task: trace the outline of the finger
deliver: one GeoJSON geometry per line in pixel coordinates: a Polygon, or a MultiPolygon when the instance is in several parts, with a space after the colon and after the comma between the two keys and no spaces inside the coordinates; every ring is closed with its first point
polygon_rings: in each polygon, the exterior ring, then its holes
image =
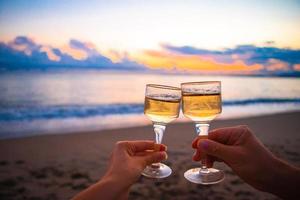
{"type": "Polygon", "coordinates": [[[167,149],[167,147],[165,145],[161,144],[155,144],[154,141],[142,140],[138,140],[140,141],[126,141],[127,145],[133,153],[135,153],[147,150],[162,151],[166,151],[167,149]]]}
{"type": "Polygon", "coordinates": [[[216,142],[212,140],[207,139],[203,139],[198,141],[198,147],[202,152],[212,156],[214,156],[222,160],[229,161],[233,158],[235,154],[235,150],[234,147],[226,145],[216,142]]]}
{"type": "Polygon", "coordinates": [[[162,151],[160,152],[154,152],[148,155],[142,157],[142,158],[146,164],[146,165],[150,165],[150,164],[159,162],[163,160],[166,160],[167,158],[168,157],[166,152],[162,151]]]}
{"type": "Polygon", "coordinates": [[[193,156],[193,160],[195,161],[199,161],[205,157],[206,156],[203,151],[202,151],[199,149],[197,149],[193,156]]]}
{"type": "Polygon", "coordinates": [[[197,150],[194,155],[193,158],[194,161],[201,161],[202,159],[206,159],[206,165],[208,168],[212,167],[215,160],[216,160],[215,157],[208,155],[201,154],[199,150],[197,150]]]}
{"type": "Polygon", "coordinates": [[[197,149],[193,156],[193,160],[195,161],[199,161],[203,158],[205,157],[205,153],[199,148],[197,148],[197,149]]]}
{"type": "Polygon", "coordinates": [[[223,162],[223,160],[221,160],[221,159],[214,156],[210,156],[212,155],[209,156],[212,161],[215,162],[215,161],[219,162],[223,162]]]}
{"type": "Polygon", "coordinates": [[[153,149],[152,151],[146,151],[134,153],[136,154],[133,156],[145,156],[150,155],[154,153],[153,149]]]}
{"type": "Polygon", "coordinates": [[[154,147],[154,151],[167,151],[167,146],[163,144],[156,144],[155,142],[154,147]]]}
{"type": "Polygon", "coordinates": [[[213,162],[215,161],[217,161],[221,160],[213,156],[207,155],[206,155],[199,150],[198,150],[194,153],[193,158],[194,161],[199,161],[203,158],[208,157],[206,158],[211,158],[209,159],[213,162]]]}
{"type": "Polygon", "coordinates": [[[207,156],[206,159],[206,165],[209,169],[210,168],[212,167],[215,160],[214,159],[212,156],[207,156]]]}
{"type": "Polygon", "coordinates": [[[197,149],[197,144],[200,138],[201,139],[206,139],[209,137],[205,135],[202,135],[197,137],[193,140],[192,144],[192,148],[197,149]]]}
{"type": "Polygon", "coordinates": [[[193,140],[192,144],[192,148],[197,149],[197,145],[199,138],[197,137],[193,140]]]}
{"type": "Polygon", "coordinates": [[[244,133],[247,128],[247,126],[237,126],[233,127],[227,127],[213,130],[209,132],[208,139],[210,139],[218,142],[223,144],[227,144],[227,143],[230,139],[231,138],[238,138],[239,136],[240,135],[244,133]]]}
{"type": "Polygon", "coordinates": [[[135,153],[135,156],[144,156],[149,155],[154,152],[150,152],[144,151],[143,152],[139,152],[135,153]]]}
{"type": "Polygon", "coordinates": [[[193,156],[193,160],[196,161],[200,161],[201,159],[201,154],[200,150],[197,149],[193,156]]]}
{"type": "MultiPolygon", "coordinates": [[[[216,161],[221,162],[222,162],[224,161],[214,156],[208,155],[206,155],[207,163],[207,167],[212,167],[214,162],[216,161]]],[[[200,151],[199,151],[195,152],[195,153],[193,157],[193,160],[196,161],[201,161],[203,155],[201,155],[200,151]]]]}

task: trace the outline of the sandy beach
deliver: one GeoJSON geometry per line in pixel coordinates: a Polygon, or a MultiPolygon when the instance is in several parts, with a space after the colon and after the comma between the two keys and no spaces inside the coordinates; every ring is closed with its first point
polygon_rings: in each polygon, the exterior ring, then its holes
{"type": "MultiPolygon", "coordinates": [[[[104,174],[109,155],[116,141],[123,140],[153,139],[154,135],[151,126],[92,132],[88,132],[72,134],[39,136],[25,138],[0,140],[0,199],[8,200],[13,199],[49,199],[69,199],[77,193],[98,180],[104,174]]],[[[168,147],[169,158],[165,163],[172,167],[174,173],[169,177],[162,180],[155,180],[142,177],[131,189],[130,199],[244,199],[279,199],[272,195],[258,191],[245,183],[230,170],[225,164],[218,163],[214,166],[224,170],[227,178],[221,183],[211,186],[203,186],[190,183],[182,176],[185,170],[199,164],[191,160],[193,152],[191,142],[195,136],[193,123],[173,123],[168,126],[163,141],[168,147]]],[[[248,125],[270,150],[280,157],[296,165],[300,166],[300,112],[273,115],[231,120],[217,120],[210,125],[214,128],[244,124],[248,125]]]]}

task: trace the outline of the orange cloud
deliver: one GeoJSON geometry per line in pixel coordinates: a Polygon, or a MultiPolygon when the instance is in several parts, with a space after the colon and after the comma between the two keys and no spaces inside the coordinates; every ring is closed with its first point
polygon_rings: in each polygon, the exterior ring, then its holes
{"type": "Polygon", "coordinates": [[[284,71],[288,71],[289,69],[289,64],[285,62],[275,59],[269,59],[268,64],[266,67],[267,70],[270,71],[275,71],[279,70],[284,71]]]}
{"type": "Polygon", "coordinates": [[[17,44],[19,45],[15,44],[12,44],[11,47],[15,50],[19,51],[23,51],[26,55],[31,55],[32,52],[28,49],[27,50],[27,45],[25,44],[17,44]]]}
{"type": "Polygon", "coordinates": [[[230,64],[224,63],[219,63],[215,61],[211,58],[206,57],[197,55],[188,55],[171,53],[167,52],[155,51],[144,51],[144,53],[139,55],[135,58],[138,62],[148,66],[152,68],[162,68],[173,69],[175,68],[179,70],[188,70],[208,72],[236,73],[254,73],[259,70],[263,69],[263,66],[259,64],[247,65],[241,60],[237,60],[230,64]]]}
{"type": "Polygon", "coordinates": [[[293,65],[294,70],[299,71],[300,71],[300,64],[297,64],[293,65]]]}
{"type": "Polygon", "coordinates": [[[110,49],[106,51],[102,51],[101,54],[109,58],[112,62],[116,63],[121,61],[126,58],[129,57],[128,53],[126,52],[120,52],[116,50],[110,49]]]}
{"type": "Polygon", "coordinates": [[[62,52],[67,54],[73,57],[74,59],[79,60],[85,60],[88,56],[87,52],[83,50],[79,49],[72,48],[68,45],[66,45],[61,48],[60,49],[62,52]]]}
{"type": "Polygon", "coordinates": [[[96,49],[95,43],[94,45],[92,42],[85,42],[85,46],[90,49],[96,49]]]}
{"type": "Polygon", "coordinates": [[[45,52],[47,55],[49,59],[49,60],[56,61],[60,61],[61,58],[55,54],[52,50],[52,48],[45,46],[40,49],[41,52],[45,52]]]}

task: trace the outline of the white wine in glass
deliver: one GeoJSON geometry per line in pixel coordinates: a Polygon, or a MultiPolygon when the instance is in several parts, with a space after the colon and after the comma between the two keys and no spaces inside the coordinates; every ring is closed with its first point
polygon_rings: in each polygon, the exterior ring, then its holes
{"type": "MultiPolygon", "coordinates": [[[[218,116],[222,111],[221,88],[221,82],[217,81],[208,81],[206,82],[197,82],[181,83],[182,96],[183,104],[182,103],[183,111],[184,115],[190,119],[195,122],[196,131],[197,135],[204,139],[208,137],[209,126],[210,122],[218,116]]],[[[206,160],[204,157],[201,162],[202,166],[199,168],[194,168],[189,170],[184,173],[184,177],[188,180],[194,183],[207,185],[221,182],[224,178],[224,173],[217,169],[211,168],[207,168],[206,164],[206,160]]]]}
{"type": "MultiPolygon", "coordinates": [[[[166,128],[166,124],[178,118],[180,108],[181,94],[181,89],[175,87],[160,85],[148,84],[146,87],[144,110],[145,115],[153,122],[153,126],[154,128],[156,143],[160,144],[162,140],[163,135],[166,128]]],[[[171,168],[166,165],[162,163],[155,163],[146,167],[142,173],[144,176],[152,178],[164,178],[170,175],[172,172],[171,168]]]]}

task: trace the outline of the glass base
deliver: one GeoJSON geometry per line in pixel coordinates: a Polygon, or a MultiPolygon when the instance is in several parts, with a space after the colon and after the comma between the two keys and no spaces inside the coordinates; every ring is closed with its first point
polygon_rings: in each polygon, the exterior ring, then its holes
{"type": "Polygon", "coordinates": [[[142,175],[143,175],[149,178],[164,178],[170,176],[172,172],[172,169],[166,165],[162,163],[156,163],[149,166],[148,166],[143,170],[142,175]]]}
{"type": "Polygon", "coordinates": [[[184,177],[191,182],[198,184],[209,185],[218,183],[224,180],[225,176],[223,172],[217,169],[212,168],[208,168],[205,170],[199,171],[202,169],[200,168],[194,168],[189,170],[184,173],[184,177]]]}

